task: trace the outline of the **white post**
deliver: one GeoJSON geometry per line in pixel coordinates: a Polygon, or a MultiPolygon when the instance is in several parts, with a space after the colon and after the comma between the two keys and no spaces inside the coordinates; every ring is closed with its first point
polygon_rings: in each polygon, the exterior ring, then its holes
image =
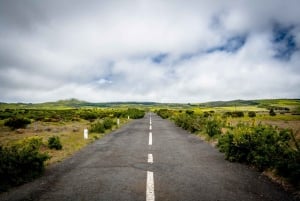
{"type": "Polygon", "coordinates": [[[88,139],[88,129],[84,129],[84,139],[88,139]]]}
{"type": "Polygon", "coordinates": [[[128,119],[130,119],[129,115],[128,114],[128,119]]]}
{"type": "Polygon", "coordinates": [[[118,117],[117,122],[117,126],[121,125],[120,124],[120,119],[118,117]]]}

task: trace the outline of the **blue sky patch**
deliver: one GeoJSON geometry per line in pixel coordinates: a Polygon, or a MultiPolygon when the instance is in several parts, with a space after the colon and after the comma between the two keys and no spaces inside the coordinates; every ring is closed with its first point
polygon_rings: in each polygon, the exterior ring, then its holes
{"type": "Polygon", "coordinates": [[[276,52],[274,56],[275,58],[283,60],[289,60],[293,53],[299,49],[297,46],[295,39],[295,36],[290,32],[292,31],[294,27],[292,26],[285,27],[278,24],[275,24],[273,28],[273,35],[272,42],[274,43],[275,47],[275,52],[276,52]]]}
{"type": "Polygon", "coordinates": [[[233,53],[237,52],[241,47],[243,47],[246,41],[246,36],[236,36],[228,39],[225,43],[225,44],[211,48],[206,51],[206,53],[212,53],[218,51],[223,51],[233,53]]]}
{"type": "Polygon", "coordinates": [[[166,53],[161,53],[157,55],[156,55],[150,59],[153,61],[151,62],[159,64],[163,62],[168,56],[168,54],[166,53]]]}

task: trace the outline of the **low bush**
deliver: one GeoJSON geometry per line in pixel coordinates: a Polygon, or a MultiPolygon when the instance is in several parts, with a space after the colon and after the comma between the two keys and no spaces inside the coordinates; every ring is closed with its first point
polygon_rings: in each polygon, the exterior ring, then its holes
{"type": "Polygon", "coordinates": [[[157,113],[161,118],[166,119],[172,116],[173,114],[171,110],[165,109],[161,109],[157,111],[157,113]]]}
{"type": "Polygon", "coordinates": [[[138,109],[134,108],[129,108],[125,113],[125,117],[129,116],[131,119],[139,119],[144,117],[145,113],[145,111],[143,110],[138,109]]]}
{"type": "MultiPolygon", "coordinates": [[[[227,134],[220,137],[218,144],[220,151],[225,153],[226,159],[233,161],[254,165],[261,171],[271,168],[276,170],[277,174],[288,178],[293,184],[299,185],[300,177],[300,151],[298,146],[291,146],[293,133],[288,130],[279,130],[273,127],[260,125],[252,127],[248,125],[240,124],[228,132],[227,134]]],[[[298,143],[295,140],[294,143],[298,143]]]]}
{"type": "Polygon", "coordinates": [[[248,117],[252,117],[250,118],[255,117],[256,117],[256,113],[253,111],[249,111],[248,113],[248,117]]]}
{"type": "Polygon", "coordinates": [[[112,129],[112,128],[115,123],[111,118],[105,118],[103,121],[103,125],[104,129],[112,129]]]}
{"type": "Polygon", "coordinates": [[[48,139],[48,148],[52,149],[61,150],[62,148],[62,143],[61,145],[60,138],[57,136],[53,136],[49,138],[48,139]]]}
{"type": "Polygon", "coordinates": [[[194,114],[194,111],[192,110],[186,110],[185,112],[187,113],[185,114],[192,115],[194,114]]]}
{"type": "Polygon", "coordinates": [[[172,118],[177,126],[181,127],[182,128],[191,132],[192,133],[202,130],[204,124],[204,120],[201,116],[197,115],[192,115],[184,113],[179,113],[181,114],[176,115],[172,118]]]}
{"type": "Polygon", "coordinates": [[[244,117],[244,112],[240,111],[234,111],[232,112],[226,112],[222,115],[225,117],[244,117]]]}
{"type": "Polygon", "coordinates": [[[25,128],[29,123],[30,125],[31,121],[29,119],[20,117],[12,117],[5,121],[4,125],[9,127],[14,130],[20,128],[25,128]]]}
{"type": "Polygon", "coordinates": [[[272,116],[276,116],[276,114],[273,108],[271,108],[269,112],[269,115],[272,116]]]}
{"type": "Polygon", "coordinates": [[[104,133],[105,131],[105,129],[103,123],[101,121],[97,121],[91,125],[90,131],[96,133],[104,133]]]}
{"type": "Polygon", "coordinates": [[[0,191],[6,191],[9,187],[19,185],[26,182],[30,181],[35,178],[41,175],[44,170],[44,162],[50,158],[47,153],[41,153],[39,150],[42,145],[42,138],[29,138],[15,144],[9,147],[0,147],[0,191]]]}
{"type": "Polygon", "coordinates": [[[211,137],[213,137],[213,136],[221,134],[221,125],[222,125],[220,121],[218,119],[214,118],[210,118],[206,120],[205,129],[206,133],[211,137]]]}

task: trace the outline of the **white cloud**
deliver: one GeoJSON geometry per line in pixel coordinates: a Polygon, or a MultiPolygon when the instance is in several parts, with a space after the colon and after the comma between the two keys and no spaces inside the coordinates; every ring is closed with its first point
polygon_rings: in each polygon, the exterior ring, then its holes
{"type": "Polygon", "coordinates": [[[1,101],[15,101],[36,102],[68,98],[77,98],[95,102],[108,101],[127,101],[202,102],[200,101],[245,98],[249,99],[278,97],[287,98],[299,98],[300,77],[299,62],[300,26],[299,1],[295,0],[282,1],[278,0],[256,1],[189,1],[189,3],[180,1],[121,1],[115,2],[87,1],[62,1],[17,3],[13,1],[0,3],[0,85],[1,101]],[[289,59],[284,61],[274,57],[276,53],[273,41],[274,24],[289,27],[293,27],[290,31],[298,48],[289,59]],[[228,40],[235,37],[245,37],[245,43],[239,50],[226,51],[222,47],[228,40]],[[160,63],[152,60],[160,54],[166,54],[160,63]],[[212,47],[216,50],[209,52],[212,47]]]}

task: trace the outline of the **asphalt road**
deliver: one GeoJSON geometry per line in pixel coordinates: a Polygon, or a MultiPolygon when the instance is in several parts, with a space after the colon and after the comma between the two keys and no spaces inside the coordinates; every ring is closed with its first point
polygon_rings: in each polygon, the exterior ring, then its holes
{"type": "Polygon", "coordinates": [[[147,114],[143,119],[135,120],[118,130],[88,146],[70,158],[48,169],[44,176],[32,182],[16,188],[0,195],[0,200],[56,200],[84,201],[103,200],[107,201],[126,200],[150,200],[211,201],[256,201],[260,200],[285,201],[293,200],[292,197],[259,173],[243,165],[229,162],[224,160],[224,156],[215,149],[195,136],[188,133],[167,120],[163,120],[159,117],[153,114],[150,129],[150,114],[147,114]]]}

